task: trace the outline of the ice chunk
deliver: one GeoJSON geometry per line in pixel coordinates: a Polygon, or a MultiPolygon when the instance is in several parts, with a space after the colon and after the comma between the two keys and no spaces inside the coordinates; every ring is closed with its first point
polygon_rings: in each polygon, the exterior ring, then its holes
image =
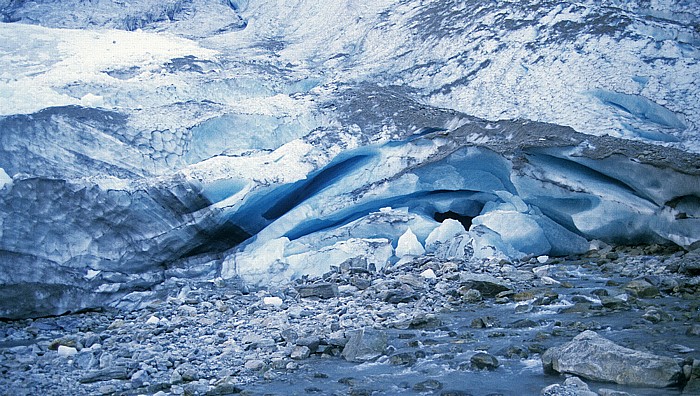
{"type": "Polygon", "coordinates": [[[12,178],[7,174],[3,168],[0,168],[0,190],[1,190],[6,186],[11,186],[12,184],[12,178]]]}
{"type": "Polygon", "coordinates": [[[448,243],[456,237],[466,231],[463,225],[459,221],[452,219],[447,219],[436,228],[429,234],[425,241],[426,251],[430,252],[435,250],[438,244],[448,243]]]}
{"type": "Polygon", "coordinates": [[[410,255],[415,256],[419,256],[425,253],[425,250],[421,243],[418,240],[416,236],[409,227],[404,234],[399,238],[396,248],[395,255],[400,258],[410,255]]]}
{"type": "Polygon", "coordinates": [[[493,210],[475,218],[473,221],[474,226],[482,225],[496,232],[500,237],[503,242],[508,244],[515,250],[527,254],[540,255],[549,253],[551,249],[551,245],[548,241],[542,229],[532,216],[520,212],[505,210],[493,210]]]}

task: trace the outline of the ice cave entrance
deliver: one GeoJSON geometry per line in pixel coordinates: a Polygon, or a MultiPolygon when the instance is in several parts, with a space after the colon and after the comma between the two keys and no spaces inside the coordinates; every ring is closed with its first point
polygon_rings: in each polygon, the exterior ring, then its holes
{"type": "Polygon", "coordinates": [[[461,223],[465,230],[469,230],[473,220],[474,216],[470,216],[464,215],[451,211],[445,212],[437,212],[433,214],[433,219],[441,223],[448,219],[458,220],[461,223]]]}

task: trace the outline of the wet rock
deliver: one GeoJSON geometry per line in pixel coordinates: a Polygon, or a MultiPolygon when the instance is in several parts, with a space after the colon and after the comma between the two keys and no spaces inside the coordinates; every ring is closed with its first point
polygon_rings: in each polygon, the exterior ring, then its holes
{"type": "Polygon", "coordinates": [[[639,298],[653,298],[659,295],[659,291],[657,287],[656,287],[646,280],[642,279],[635,279],[625,285],[624,289],[632,295],[639,298]]]}
{"type": "Polygon", "coordinates": [[[441,320],[437,316],[433,314],[419,313],[412,318],[409,325],[409,329],[432,329],[441,326],[442,324],[441,320]]]}
{"type": "Polygon", "coordinates": [[[686,334],[686,335],[693,336],[700,336],[700,325],[698,324],[694,324],[687,329],[686,334]]]}
{"type": "Polygon", "coordinates": [[[443,385],[442,383],[438,381],[433,379],[428,379],[430,380],[423,381],[415,384],[412,389],[417,392],[421,392],[436,391],[442,389],[443,385]]]}
{"type": "Polygon", "coordinates": [[[521,319],[511,323],[509,327],[516,329],[532,328],[537,327],[540,325],[540,324],[530,319],[521,319]]]}
{"type": "Polygon", "coordinates": [[[598,390],[598,394],[601,396],[633,396],[633,395],[627,392],[614,390],[605,388],[602,388],[598,390]]]}
{"type": "Polygon", "coordinates": [[[385,332],[369,328],[363,328],[349,332],[349,339],[341,354],[347,361],[358,362],[362,362],[374,360],[383,354],[388,344],[388,338],[385,332]]]}
{"type": "Polygon", "coordinates": [[[204,396],[226,396],[234,394],[241,394],[244,390],[238,386],[229,382],[224,382],[214,386],[214,387],[206,392],[204,396]]]}
{"type": "Polygon", "coordinates": [[[683,395],[700,395],[700,360],[694,359],[691,367],[689,376],[688,381],[683,389],[683,395]]]}
{"type": "Polygon", "coordinates": [[[563,384],[555,384],[548,386],[541,391],[541,396],[598,396],[598,394],[590,390],[587,384],[577,377],[570,377],[565,380],[563,384]]]}
{"type": "Polygon", "coordinates": [[[479,352],[471,357],[470,360],[472,367],[480,370],[484,369],[491,370],[495,370],[499,365],[498,359],[492,355],[485,352],[479,352]]]}
{"type": "Polygon", "coordinates": [[[465,391],[457,390],[445,390],[440,393],[440,396],[472,396],[474,395],[470,393],[465,391]]]}
{"type": "Polygon", "coordinates": [[[572,341],[561,346],[548,349],[541,357],[545,372],[556,372],[577,375],[591,380],[637,386],[664,387],[676,385],[681,379],[682,375],[681,366],[673,359],[631,349],[620,346],[602,337],[593,331],[587,330],[575,337],[572,341]]]}
{"type": "Polygon", "coordinates": [[[460,277],[461,286],[465,286],[470,289],[474,289],[479,291],[483,297],[491,298],[496,297],[499,293],[510,290],[510,287],[503,281],[490,275],[476,274],[462,274],[460,277]]]}
{"type": "Polygon", "coordinates": [[[490,328],[495,327],[500,325],[500,321],[496,317],[488,316],[473,319],[470,325],[471,328],[479,329],[480,328],[490,328]]]}
{"type": "Polygon", "coordinates": [[[394,365],[401,365],[410,366],[414,364],[417,360],[415,354],[406,352],[395,354],[389,358],[389,362],[394,365]]]}
{"type": "Polygon", "coordinates": [[[302,298],[316,297],[322,299],[329,299],[338,296],[338,288],[337,284],[325,283],[316,284],[296,286],[297,291],[302,298]]]}

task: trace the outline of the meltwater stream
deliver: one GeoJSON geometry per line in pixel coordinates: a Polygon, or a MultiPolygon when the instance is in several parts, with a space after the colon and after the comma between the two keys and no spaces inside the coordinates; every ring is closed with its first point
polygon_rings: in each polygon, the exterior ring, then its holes
{"type": "MultiPolygon", "coordinates": [[[[645,313],[639,309],[601,309],[599,295],[615,295],[629,278],[618,276],[611,278],[601,274],[595,265],[568,264],[552,270],[552,276],[565,281],[559,285],[546,288],[545,295],[555,301],[548,305],[539,298],[501,304],[484,301],[439,314],[440,324],[429,324],[424,328],[387,330],[389,341],[388,353],[375,361],[358,364],[326,356],[311,356],[299,369],[265,380],[246,390],[255,395],[422,395],[538,395],[545,386],[563,382],[564,376],[545,374],[539,357],[546,349],[566,342],[583,330],[590,329],[617,343],[635,349],[652,351],[674,357],[673,349],[695,354],[700,350],[700,339],[684,333],[685,328],[678,321],[653,325],[640,317],[645,313]],[[469,359],[482,350],[497,357],[500,366],[493,370],[474,368],[469,359]]],[[[591,390],[608,389],[639,396],[668,396],[682,394],[679,388],[648,388],[587,381],[591,390]]],[[[670,313],[695,312],[697,304],[681,297],[666,296],[655,300],[649,305],[670,313]]],[[[396,314],[403,312],[399,305],[396,314]]]]}

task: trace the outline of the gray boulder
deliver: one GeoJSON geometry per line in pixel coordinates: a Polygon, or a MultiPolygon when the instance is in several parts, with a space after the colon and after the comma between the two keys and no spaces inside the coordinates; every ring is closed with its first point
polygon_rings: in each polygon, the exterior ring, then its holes
{"type": "Polygon", "coordinates": [[[342,356],[348,361],[355,362],[364,362],[374,360],[383,354],[388,344],[387,334],[385,332],[376,330],[369,328],[363,328],[349,333],[349,339],[342,352],[342,356]]]}
{"type": "Polygon", "coordinates": [[[577,377],[570,377],[565,380],[563,384],[555,384],[545,387],[541,392],[541,396],[598,396],[598,394],[590,390],[587,384],[577,377]]]}
{"type": "Polygon", "coordinates": [[[542,355],[542,361],[545,372],[557,372],[563,374],[571,374],[592,380],[636,386],[663,387],[677,385],[682,377],[682,369],[679,363],[674,359],[634,350],[620,346],[592,331],[584,331],[570,342],[560,346],[551,348],[542,355]]]}

